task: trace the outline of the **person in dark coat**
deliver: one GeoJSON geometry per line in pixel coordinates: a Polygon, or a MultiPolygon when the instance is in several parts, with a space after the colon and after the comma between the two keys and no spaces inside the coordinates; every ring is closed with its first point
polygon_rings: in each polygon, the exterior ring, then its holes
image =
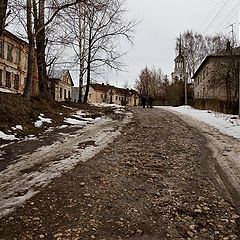
{"type": "Polygon", "coordinates": [[[153,106],[152,107],[153,103],[153,97],[151,96],[149,96],[148,100],[148,104],[151,109],[153,106]]]}
{"type": "Polygon", "coordinates": [[[147,102],[147,98],[143,95],[141,97],[141,104],[144,109],[145,107],[147,102]]]}

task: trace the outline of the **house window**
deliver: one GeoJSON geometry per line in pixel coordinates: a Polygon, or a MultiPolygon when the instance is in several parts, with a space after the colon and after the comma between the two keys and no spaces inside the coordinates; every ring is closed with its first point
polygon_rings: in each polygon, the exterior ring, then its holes
{"type": "Polygon", "coordinates": [[[0,40],[0,57],[3,58],[4,58],[4,44],[3,40],[0,40]]]}
{"type": "Polygon", "coordinates": [[[101,94],[101,99],[103,99],[103,94],[101,94]]]}
{"type": "Polygon", "coordinates": [[[11,88],[11,73],[7,71],[6,74],[6,87],[11,88]]]}
{"type": "Polygon", "coordinates": [[[0,86],[3,86],[3,72],[0,68],[0,86]]]}
{"type": "Polygon", "coordinates": [[[14,77],[14,89],[19,90],[20,86],[20,80],[19,75],[15,74],[14,77]]]}
{"type": "Polygon", "coordinates": [[[67,91],[68,90],[64,89],[64,99],[68,98],[67,97],[67,91]]]}
{"type": "Polygon", "coordinates": [[[16,64],[20,64],[20,49],[18,48],[16,48],[16,64]]]}
{"type": "Polygon", "coordinates": [[[68,91],[68,99],[72,98],[71,97],[70,91],[68,91]]]}
{"type": "Polygon", "coordinates": [[[24,65],[25,69],[27,69],[28,63],[28,53],[25,53],[25,67],[24,65]]]}
{"type": "Polygon", "coordinates": [[[89,99],[91,99],[91,94],[89,94],[89,99]]]}
{"type": "Polygon", "coordinates": [[[8,43],[7,52],[7,60],[12,61],[13,61],[13,45],[9,44],[8,43]]]}
{"type": "Polygon", "coordinates": [[[116,98],[116,102],[118,100],[118,96],[116,96],[115,100],[116,98]]]}
{"type": "Polygon", "coordinates": [[[60,97],[62,100],[62,88],[60,86],[60,97]]]}

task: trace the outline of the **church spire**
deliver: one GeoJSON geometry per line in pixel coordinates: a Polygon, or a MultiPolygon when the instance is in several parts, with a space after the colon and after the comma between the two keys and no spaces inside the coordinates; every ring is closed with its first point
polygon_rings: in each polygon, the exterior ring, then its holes
{"type": "Polygon", "coordinates": [[[182,38],[180,33],[179,47],[179,56],[183,55],[182,54],[182,38]]]}

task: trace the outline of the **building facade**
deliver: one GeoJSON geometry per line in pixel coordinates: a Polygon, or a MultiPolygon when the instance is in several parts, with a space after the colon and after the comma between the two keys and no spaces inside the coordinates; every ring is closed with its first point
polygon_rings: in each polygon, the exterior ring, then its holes
{"type": "MultiPolygon", "coordinates": [[[[19,38],[13,34],[6,30],[3,30],[0,39],[0,87],[10,90],[13,93],[18,93],[23,94],[26,81],[28,64],[28,43],[19,38]]],[[[38,95],[38,81],[37,64],[35,59],[34,65],[34,69],[32,83],[32,95],[38,95]]]]}
{"type": "Polygon", "coordinates": [[[220,54],[208,55],[204,60],[192,77],[194,80],[194,99],[219,99],[225,101],[230,101],[234,100],[236,93],[238,78],[237,68],[235,69],[236,64],[239,60],[238,59],[239,55],[228,53],[227,52],[220,54]]]}
{"type": "Polygon", "coordinates": [[[91,103],[100,103],[104,102],[113,104],[122,105],[135,106],[139,105],[139,95],[137,91],[123,88],[119,88],[112,86],[111,85],[102,83],[102,84],[95,83],[90,85],[88,97],[88,102],[91,103]]]}
{"type": "Polygon", "coordinates": [[[59,101],[57,102],[64,101],[71,101],[72,99],[72,93],[74,84],[70,73],[69,70],[53,70],[49,77],[50,84],[51,88],[51,95],[55,101],[59,101]]]}

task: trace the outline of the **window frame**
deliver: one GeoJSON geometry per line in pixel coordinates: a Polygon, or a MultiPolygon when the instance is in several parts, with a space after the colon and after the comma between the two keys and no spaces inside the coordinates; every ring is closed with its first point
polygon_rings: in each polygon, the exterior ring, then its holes
{"type": "Polygon", "coordinates": [[[9,43],[7,45],[7,60],[12,62],[13,60],[13,45],[9,43]]]}

